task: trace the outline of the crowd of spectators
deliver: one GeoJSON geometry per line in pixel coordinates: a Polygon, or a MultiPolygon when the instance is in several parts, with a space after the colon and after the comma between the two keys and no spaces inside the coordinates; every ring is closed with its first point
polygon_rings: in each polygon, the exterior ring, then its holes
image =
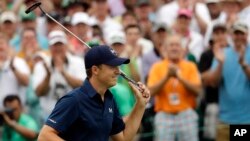
{"type": "MultiPolygon", "coordinates": [[[[136,140],[145,141],[223,141],[229,141],[229,124],[250,124],[250,94],[250,48],[249,44],[250,0],[42,0],[42,8],[52,17],[63,25],[90,46],[106,44],[113,48],[118,56],[130,58],[130,63],[119,68],[135,81],[140,81],[146,84],[151,92],[152,98],[148,104],[136,140]]],[[[89,48],[49,18],[38,8],[28,14],[24,13],[26,9],[33,4],[36,0],[0,0],[0,7],[0,125],[0,135],[3,141],[23,141],[31,139],[35,140],[44,122],[52,110],[57,100],[74,88],[81,86],[89,71],[84,68],[84,56],[89,48]]],[[[119,76],[117,85],[110,89],[117,103],[121,115],[126,121],[126,117],[131,111],[135,102],[133,93],[126,80],[119,76]]]]}

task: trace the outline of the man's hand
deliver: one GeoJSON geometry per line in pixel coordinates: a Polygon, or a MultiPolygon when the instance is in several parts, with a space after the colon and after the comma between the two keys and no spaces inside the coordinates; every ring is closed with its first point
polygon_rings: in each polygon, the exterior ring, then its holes
{"type": "Polygon", "coordinates": [[[178,71],[178,67],[176,65],[172,64],[170,64],[168,68],[168,77],[177,77],[178,73],[177,75],[178,71]]]}
{"type": "Polygon", "coordinates": [[[138,102],[144,106],[149,102],[151,96],[150,93],[149,89],[143,84],[140,82],[138,82],[139,87],[141,90],[140,92],[136,86],[134,86],[130,81],[129,84],[131,86],[136,98],[137,102],[138,102]]]}
{"type": "Polygon", "coordinates": [[[62,57],[58,56],[57,55],[54,59],[54,63],[55,67],[58,71],[62,73],[64,69],[64,61],[62,57]]]}
{"type": "Polygon", "coordinates": [[[220,44],[221,43],[215,43],[214,45],[213,52],[216,59],[221,63],[223,63],[225,59],[225,57],[223,49],[220,44]]]}
{"type": "Polygon", "coordinates": [[[239,64],[243,66],[247,64],[246,63],[244,59],[245,53],[246,48],[245,47],[243,44],[241,48],[239,51],[239,64]]]}
{"type": "Polygon", "coordinates": [[[1,112],[0,114],[2,115],[5,122],[8,126],[13,127],[15,126],[16,122],[16,121],[11,119],[5,112],[1,112]]]}

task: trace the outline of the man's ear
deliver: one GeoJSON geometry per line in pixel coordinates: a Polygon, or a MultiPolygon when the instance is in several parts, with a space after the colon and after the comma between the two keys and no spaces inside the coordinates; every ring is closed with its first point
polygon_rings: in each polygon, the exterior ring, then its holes
{"type": "Polygon", "coordinates": [[[91,67],[91,70],[93,75],[97,75],[100,69],[100,67],[94,65],[94,66],[91,67]]]}

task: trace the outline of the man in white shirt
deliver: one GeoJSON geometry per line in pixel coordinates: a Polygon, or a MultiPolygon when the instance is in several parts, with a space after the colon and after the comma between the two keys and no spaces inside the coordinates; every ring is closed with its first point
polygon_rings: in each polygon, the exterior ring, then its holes
{"type": "MultiPolygon", "coordinates": [[[[29,79],[30,71],[28,66],[23,59],[16,57],[14,57],[11,49],[9,45],[8,44],[7,37],[0,33],[0,101],[2,102],[4,97],[10,94],[20,94],[22,101],[25,101],[25,93],[26,91],[25,86],[27,86],[29,82],[29,79]]],[[[0,107],[1,108],[3,108],[3,104],[1,102],[0,107]]]]}
{"type": "Polygon", "coordinates": [[[86,77],[85,71],[84,64],[84,60],[81,58],[73,55],[67,52],[67,45],[68,41],[64,32],[59,30],[55,30],[50,32],[49,37],[49,41],[51,56],[47,60],[47,62],[41,62],[37,63],[34,69],[34,88],[37,94],[40,98],[41,106],[44,113],[45,117],[49,115],[58,99],[65,95],[69,91],[81,85],[83,81],[86,77]]]}

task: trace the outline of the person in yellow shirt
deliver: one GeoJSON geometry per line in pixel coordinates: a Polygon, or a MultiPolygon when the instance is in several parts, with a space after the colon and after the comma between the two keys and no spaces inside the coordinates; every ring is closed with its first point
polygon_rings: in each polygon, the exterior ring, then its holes
{"type": "Polygon", "coordinates": [[[35,29],[31,28],[25,28],[22,32],[22,34],[21,49],[18,53],[17,51],[17,56],[24,59],[26,61],[32,71],[33,68],[33,58],[34,54],[40,50],[40,48],[38,44],[38,42],[36,38],[36,33],[35,29]]]}
{"type": "Polygon", "coordinates": [[[181,37],[177,35],[170,35],[164,43],[162,51],[165,53],[165,59],[158,62],[153,65],[150,71],[148,81],[148,86],[151,93],[155,98],[155,110],[156,114],[154,123],[155,129],[155,141],[175,141],[176,139],[179,141],[198,141],[198,117],[194,109],[196,105],[196,97],[201,93],[202,87],[201,82],[200,75],[196,66],[193,62],[185,61],[184,54],[184,49],[181,44],[181,37]]]}

